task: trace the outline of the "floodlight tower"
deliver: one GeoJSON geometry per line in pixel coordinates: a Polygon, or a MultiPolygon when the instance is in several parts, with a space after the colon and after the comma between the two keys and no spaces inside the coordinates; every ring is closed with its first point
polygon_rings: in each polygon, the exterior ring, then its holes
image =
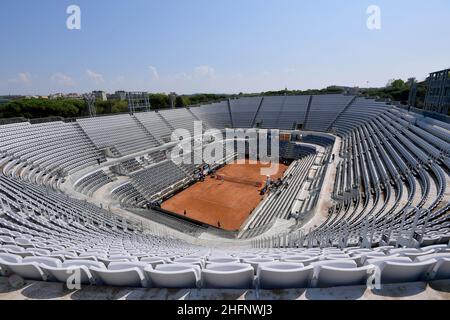
{"type": "Polygon", "coordinates": [[[95,117],[96,115],[96,111],[95,104],[96,98],[95,94],[91,93],[87,93],[89,94],[84,94],[83,97],[85,101],[88,106],[89,113],[90,117],[95,117]]]}

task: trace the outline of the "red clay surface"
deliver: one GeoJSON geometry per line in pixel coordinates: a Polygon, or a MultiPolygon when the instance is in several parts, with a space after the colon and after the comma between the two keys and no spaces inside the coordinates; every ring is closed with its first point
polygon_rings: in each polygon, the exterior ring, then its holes
{"type": "MultiPolygon", "coordinates": [[[[211,177],[207,177],[204,182],[198,182],[189,188],[179,193],[163,203],[162,208],[178,214],[183,215],[186,209],[186,216],[192,219],[217,227],[220,221],[220,229],[232,231],[238,230],[250,214],[263,198],[259,193],[261,188],[253,185],[228,181],[221,181],[211,177]]],[[[217,175],[223,175],[231,179],[236,178],[248,181],[260,182],[263,186],[266,178],[260,174],[260,169],[268,166],[260,164],[229,164],[217,171],[217,175]]],[[[272,179],[277,179],[282,176],[288,167],[280,163],[278,173],[272,176],[272,179]]]]}

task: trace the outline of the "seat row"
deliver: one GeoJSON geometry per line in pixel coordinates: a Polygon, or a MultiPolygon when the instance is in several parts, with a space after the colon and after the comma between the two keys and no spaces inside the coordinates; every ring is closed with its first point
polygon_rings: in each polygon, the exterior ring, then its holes
{"type": "Polygon", "coordinates": [[[436,252],[432,249],[418,254],[414,252],[384,256],[381,251],[365,252],[356,250],[347,255],[343,254],[328,255],[323,258],[318,256],[305,256],[286,255],[277,260],[270,256],[257,258],[241,255],[241,257],[188,255],[180,258],[144,257],[139,259],[132,257],[119,257],[106,265],[102,262],[92,260],[74,259],[61,260],[53,257],[31,256],[23,258],[21,256],[7,253],[0,253],[0,272],[5,276],[16,275],[29,280],[64,282],[69,285],[78,276],[80,285],[101,285],[135,287],[172,288],[198,288],[243,289],[255,288],[266,289],[308,288],[315,287],[323,288],[330,287],[372,284],[376,285],[445,279],[450,279],[450,252],[436,252]]]}

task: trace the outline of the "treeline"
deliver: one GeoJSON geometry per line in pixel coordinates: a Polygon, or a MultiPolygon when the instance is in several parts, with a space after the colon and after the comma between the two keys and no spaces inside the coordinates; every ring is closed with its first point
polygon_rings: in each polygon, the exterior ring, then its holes
{"type": "Polygon", "coordinates": [[[346,91],[342,88],[338,87],[327,87],[329,88],[319,89],[297,90],[288,90],[270,91],[258,93],[249,94],[239,93],[238,97],[239,96],[262,96],[260,95],[268,96],[291,95],[308,95],[331,94],[341,94],[345,92],[346,91]]]}
{"type": "MultiPolygon", "coordinates": [[[[29,119],[52,117],[61,117],[66,118],[83,117],[89,115],[87,103],[84,100],[63,98],[51,100],[34,98],[28,99],[23,99],[13,100],[0,105],[0,118],[12,118],[21,117],[29,119]]],[[[178,96],[175,100],[175,107],[184,107],[201,103],[206,103],[223,100],[229,97],[225,95],[207,94],[196,94],[198,95],[178,96]]],[[[105,114],[124,113],[128,112],[128,101],[109,100],[107,101],[96,101],[95,106],[97,114],[105,114]]],[[[151,109],[161,109],[170,107],[170,100],[168,95],[164,94],[149,94],[151,109]]]]}
{"type": "MultiPolygon", "coordinates": [[[[400,79],[394,80],[384,88],[380,88],[366,89],[362,91],[362,94],[368,95],[372,97],[387,98],[405,105],[408,104],[408,100],[411,87],[411,78],[407,81],[400,79]]],[[[423,109],[427,88],[426,81],[417,83],[416,108],[423,109]]]]}
{"type": "MultiPolygon", "coordinates": [[[[55,116],[59,117],[68,118],[81,117],[89,115],[87,104],[82,100],[64,98],[52,100],[34,99],[23,99],[13,100],[0,105],[0,118],[12,118],[21,117],[29,119],[43,118],[55,116]]],[[[205,94],[183,95],[177,96],[174,102],[174,106],[178,108],[224,100],[230,98],[250,96],[298,95],[335,94],[344,93],[345,89],[338,87],[329,87],[324,89],[294,90],[290,90],[270,91],[258,93],[240,93],[236,95],[214,94],[205,94]]],[[[387,86],[383,88],[364,89],[360,93],[374,97],[387,98],[407,105],[410,88],[410,81],[399,80],[394,80],[387,86]]],[[[96,101],[95,105],[97,114],[105,114],[124,113],[128,112],[128,101],[109,100],[107,101],[96,101]]],[[[163,93],[149,94],[151,109],[160,109],[169,108],[171,104],[169,96],[163,93]]],[[[417,89],[416,108],[423,108],[426,91],[426,82],[420,82],[417,89]]]]}
{"type": "Polygon", "coordinates": [[[68,118],[87,115],[87,108],[85,102],[81,100],[61,99],[56,100],[36,99],[22,99],[18,100],[14,100],[0,105],[0,118],[9,118],[22,117],[30,119],[35,118],[41,118],[53,116],[68,118]]]}

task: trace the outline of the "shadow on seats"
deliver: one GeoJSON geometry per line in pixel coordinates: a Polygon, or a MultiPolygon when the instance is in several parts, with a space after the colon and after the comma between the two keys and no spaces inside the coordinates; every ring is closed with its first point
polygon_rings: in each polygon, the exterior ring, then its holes
{"type": "Polygon", "coordinates": [[[430,288],[437,291],[450,293],[450,280],[437,280],[429,283],[430,288]]]}
{"type": "Polygon", "coordinates": [[[380,291],[376,289],[371,290],[372,294],[376,296],[381,296],[391,298],[398,298],[412,296],[417,295],[425,291],[428,283],[422,282],[416,282],[414,283],[404,283],[386,284],[382,284],[380,291]]]}
{"type": "Polygon", "coordinates": [[[128,294],[125,299],[130,300],[175,300],[188,299],[190,296],[191,289],[135,289],[128,294]]]}
{"type": "Polygon", "coordinates": [[[70,295],[71,292],[74,292],[74,290],[68,290],[64,285],[60,283],[42,282],[34,282],[25,288],[21,290],[21,294],[26,298],[31,299],[58,299],[70,295]]]}
{"type": "Polygon", "coordinates": [[[354,300],[362,298],[367,289],[365,286],[344,286],[342,287],[325,288],[321,288],[307,289],[306,291],[305,298],[309,300],[354,300]]]}
{"type": "Polygon", "coordinates": [[[256,300],[256,294],[254,289],[192,289],[189,296],[189,300],[206,300],[204,299],[213,300],[236,300],[240,299],[247,300],[256,300]]]}
{"type": "Polygon", "coordinates": [[[262,300],[295,300],[300,298],[306,291],[306,289],[271,289],[269,290],[260,290],[259,293],[259,298],[262,300]]]}
{"type": "Polygon", "coordinates": [[[31,286],[33,284],[22,280],[24,282],[20,283],[15,284],[17,285],[12,285],[10,282],[8,277],[0,277],[0,292],[1,294],[5,294],[14,292],[22,290],[27,287],[31,286]]]}
{"type": "Polygon", "coordinates": [[[76,291],[69,297],[73,300],[114,300],[125,299],[134,289],[126,288],[115,287],[99,286],[88,285],[83,287],[79,290],[76,291]]]}

